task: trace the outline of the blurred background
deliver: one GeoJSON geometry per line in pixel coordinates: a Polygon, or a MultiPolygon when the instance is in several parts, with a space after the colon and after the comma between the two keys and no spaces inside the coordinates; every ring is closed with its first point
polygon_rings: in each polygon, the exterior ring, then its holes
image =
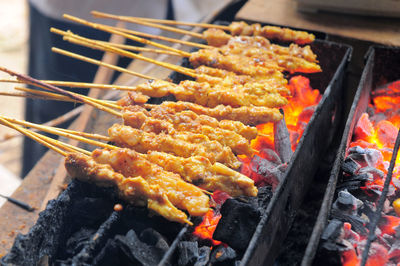
{"type": "MultiPolygon", "coordinates": [[[[28,35],[28,8],[26,0],[0,0],[0,64],[6,67],[21,73],[27,73],[28,35]]],[[[22,136],[5,141],[2,140],[9,134],[14,134],[13,130],[0,126],[0,194],[9,195],[17,188],[21,181],[20,177],[22,152],[22,136]]],[[[24,111],[24,99],[17,97],[2,97],[0,101],[0,113],[7,116],[23,119],[24,111]]],[[[10,89],[10,84],[0,83],[0,89],[10,89]]],[[[6,73],[0,73],[0,78],[10,78],[6,73]]],[[[0,206],[5,201],[0,198],[0,206]]]]}

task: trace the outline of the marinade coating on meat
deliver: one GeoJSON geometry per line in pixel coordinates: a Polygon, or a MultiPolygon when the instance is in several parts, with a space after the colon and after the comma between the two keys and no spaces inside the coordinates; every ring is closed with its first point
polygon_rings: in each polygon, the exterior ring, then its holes
{"type": "Polygon", "coordinates": [[[283,68],[278,66],[277,62],[264,62],[252,59],[244,56],[232,55],[224,55],[220,52],[218,48],[212,48],[208,49],[202,49],[192,53],[189,59],[190,62],[195,68],[201,65],[204,65],[216,68],[218,68],[230,71],[240,75],[261,76],[266,76],[270,75],[276,71],[280,72],[284,70],[283,68]]]}
{"type": "Polygon", "coordinates": [[[225,56],[229,55],[233,55],[244,56],[253,60],[249,62],[256,62],[256,65],[261,65],[265,62],[276,62],[276,64],[284,69],[284,70],[292,73],[297,72],[308,73],[321,72],[320,66],[314,61],[309,61],[303,58],[295,56],[283,54],[278,54],[268,49],[256,46],[250,46],[245,43],[236,41],[237,42],[230,42],[226,45],[219,48],[219,51],[225,56]]]}
{"type": "Polygon", "coordinates": [[[223,120],[234,120],[242,122],[243,124],[256,126],[255,125],[271,122],[276,122],[281,120],[283,116],[278,109],[274,108],[261,107],[253,106],[245,106],[237,108],[234,108],[230,106],[220,105],[213,108],[208,108],[194,103],[178,101],[178,102],[165,101],[156,107],[158,108],[164,108],[178,112],[189,110],[199,115],[207,115],[215,118],[220,121],[223,120]]]}
{"type": "Polygon", "coordinates": [[[147,153],[147,159],[152,162],[161,166],[166,170],[179,174],[185,181],[192,183],[206,190],[211,191],[220,190],[225,192],[234,197],[243,195],[248,196],[257,196],[257,189],[254,184],[254,181],[246,176],[227,167],[219,163],[212,164],[207,158],[199,156],[194,156],[186,158],[178,157],[170,154],[152,151],[147,153]]]}
{"type": "Polygon", "coordinates": [[[93,151],[92,156],[97,163],[108,164],[116,171],[120,173],[124,176],[140,176],[147,181],[148,185],[156,185],[163,194],[167,196],[168,200],[175,206],[180,209],[188,211],[190,215],[197,216],[203,216],[209,209],[209,199],[200,188],[197,187],[192,184],[183,181],[179,175],[165,170],[161,167],[149,161],[138,153],[131,149],[124,149],[122,148],[109,151],[97,149],[93,151]]]}
{"type": "Polygon", "coordinates": [[[133,205],[138,206],[145,206],[168,220],[183,223],[193,224],[188,219],[186,214],[175,207],[169,200],[166,195],[162,193],[158,185],[150,185],[143,177],[136,175],[133,177],[129,176],[125,176],[115,171],[110,165],[98,163],[91,157],[77,153],[69,153],[65,159],[65,166],[70,176],[79,180],[96,184],[97,186],[110,187],[115,187],[118,191],[119,197],[133,205]]]}
{"type": "Polygon", "coordinates": [[[127,126],[115,124],[108,130],[111,140],[120,146],[131,148],[139,152],[144,153],[152,150],[169,153],[186,158],[195,155],[203,156],[209,159],[212,163],[219,162],[235,169],[239,168],[241,164],[229,147],[224,147],[216,141],[210,141],[206,136],[199,134],[185,134],[177,132],[174,136],[163,134],[158,134],[146,132],[127,126]]]}
{"type": "Polygon", "coordinates": [[[229,25],[230,31],[233,36],[241,35],[250,36],[260,36],[264,37],[268,39],[274,39],[282,41],[293,42],[300,44],[306,44],[310,43],[314,41],[315,37],[314,35],[304,31],[300,31],[294,30],[287,28],[283,28],[275,26],[262,26],[258,23],[252,24],[250,25],[242,21],[238,22],[233,22],[229,25]]]}
{"type": "Polygon", "coordinates": [[[317,62],[316,58],[316,54],[312,52],[310,45],[300,46],[295,43],[292,43],[288,46],[290,47],[273,44],[266,38],[262,36],[247,36],[239,35],[233,36],[219,29],[210,28],[204,31],[203,34],[209,45],[216,47],[221,47],[225,45],[229,45],[238,43],[245,46],[250,47],[256,47],[268,50],[278,55],[287,55],[305,59],[310,62],[317,62]]]}
{"type": "Polygon", "coordinates": [[[242,86],[225,87],[221,85],[212,86],[208,83],[204,82],[201,83],[193,81],[183,81],[178,85],[157,79],[157,81],[147,82],[140,84],[135,87],[135,91],[142,93],[151,97],[162,97],[170,95],[174,95],[177,100],[192,102],[209,107],[215,107],[220,104],[229,105],[233,107],[248,106],[252,105],[270,107],[281,107],[287,104],[287,99],[280,95],[279,91],[271,92],[267,92],[261,85],[258,89],[258,91],[262,90],[262,95],[252,93],[255,92],[248,87],[242,86]]]}
{"type": "Polygon", "coordinates": [[[145,112],[133,112],[125,109],[123,113],[124,124],[147,132],[152,132],[158,134],[164,133],[174,137],[178,132],[181,134],[201,134],[206,136],[213,141],[218,141],[221,145],[229,147],[236,154],[243,154],[249,156],[253,155],[254,151],[251,147],[249,142],[247,139],[233,131],[228,130],[201,124],[196,121],[184,116],[158,119],[150,116],[146,116],[145,112]]]}

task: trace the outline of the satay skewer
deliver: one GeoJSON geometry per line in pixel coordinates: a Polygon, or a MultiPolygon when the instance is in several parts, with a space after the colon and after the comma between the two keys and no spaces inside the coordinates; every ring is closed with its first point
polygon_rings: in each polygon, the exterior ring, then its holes
{"type": "Polygon", "coordinates": [[[3,67],[0,67],[0,71],[8,73],[9,75],[14,76],[19,80],[24,82],[30,84],[52,91],[57,92],[61,94],[69,97],[78,101],[79,101],[90,104],[103,111],[113,114],[117,116],[121,116],[122,115],[118,112],[97,102],[94,100],[83,97],[79,94],[77,94],[64,90],[53,85],[47,84],[26,75],[20,74],[3,67]]]}
{"type": "MultiPolygon", "coordinates": [[[[119,55],[134,59],[137,59],[151,63],[173,70],[192,77],[197,77],[193,69],[186,68],[168,63],[156,60],[145,56],[134,53],[121,49],[114,47],[106,43],[99,43],[98,41],[83,37],[73,33],[60,30],[51,27],[51,32],[64,36],[64,40],[83,46],[94,49],[115,53],[119,55]]],[[[181,56],[190,56],[190,53],[186,53],[181,56]]]]}
{"type": "Polygon", "coordinates": [[[90,22],[86,20],[82,19],[66,14],[64,14],[63,17],[68,20],[93,28],[107,32],[113,34],[119,35],[131,40],[154,46],[165,50],[169,50],[177,53],[183,55],[187,54],[187,52],[176,49],[162,44],[145,39],[134,35],[128,34],[119,30],[115,30],[114,28],[110,28],[109,26],[105,26],[101,24],[97,23],[90,22]]]}
{"type": "MultiPolygon", "coordinates": [[[[263,27],[259,24],[248,25],[246,22],[234,22],[229,26],[217,25],[200,23],[195,26],[200,27],[223,30],[229,31],[234,35],[240,35],[244,33],[244,28],[246,27],[250,28],[250,32],[245,32],[246,35],[260,35],[267,38],[275,38],[284,41],[293,41],[302,44],[310,43],[316,39],[314,35],[304,31],[300,31],[268,25],[263,27]]],[[[160,21],[155,23],[154,19],[141,18],[128,16],[120,16],[97,11],[92,11],[91,13],[94,17],[101,18],[105,18],[122,21],[133,23],[150,27],[157,28],[198,38],[205,39],[204,35],[185,30],[163,25],[162,24],[176,24],[180,22],[171,22],[159,20],[160,21]]]]}
{"type": "MultiPolygon", "coordinates": [[[[252,196],[256,196],[257,190],[254,186],[254,182],[249,179],[245,176],[233,170],[222,164],[218,163],[211,164],[206,158],[195,157],[183,158],[164,153],[156,152],[150,152],[146,154],[137,153],[140,157],[158,165],[167,171],[171,171],[178,174],[187,182],[191,183],[198,179],[214,176],[214,178],[221,178],[229,183],[219,184],[212,180],[203,180],[201,188],[205,194],[210,194],[205,188],[212,191],[218,189],[223,190],[233,196],[245,195],[252,196]],[[201,167],[193,167],[193,162],[201,165],[201,167]],[[182,166],[177,168],[172,166],[177,164],[182,166]],[[166,159],[169,163],[164,164],[166,159]],[[200,173],[203,171],[207,171],[207,173],[200,173]],[[242,185],[235,184],[236,181],[242,185]],[[206,184],[209,181],[211,182],[206,184]]],[[[74,139],[84,143],[90,144],[95,146],[110,150],[117,150],[122,148],[86,138],[97,138],[97,134],[93,134],[82,132],[66,130],[72,134],[63,133],[64,130],[60,128],[47,127],[22,120],[0,116],[9,122],[33,128],[56,135],[74,139]],[[83,135],[87,137],[80,137],[83,135]]],[[[42,135],[38,133],[31,132],[36,136],[41,138],[57,147],[66,149],[71,152],[79,152],[90,156],[93,154],[85,150],[53,139],[42,135]]]]}

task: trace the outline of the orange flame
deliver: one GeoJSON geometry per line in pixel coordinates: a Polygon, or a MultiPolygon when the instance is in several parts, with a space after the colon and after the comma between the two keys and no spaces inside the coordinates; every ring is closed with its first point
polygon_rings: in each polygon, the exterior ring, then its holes
{"type": "MultiPolygon", "coordinates": [[[[312,89],[308,78],[301,76],[296,76],[291,78],[288,85],[287,85],[290,90],[292,96],[289,100],[288,104],[283,108],[285,116],[285,120],[290,136],[292,150],[294,151],[310,119],[314,112],[314,107],[318,104],[322,97],[319,91],[312,89]]],[[[251,144],[253,148],[257,151],[261,151],[262,148],[268,148],[274,150],[274,131],[272,123],[266,123],[257,126],[257,130],[265,136],[258,136],[251,144]]],[[[243,164],[242,169],[242,173],[255,180],[256,184],[260,184],[263,182],[258,182],[262,177],[251,171],[249,164],[252,159],[245,156],[239,156],[243,164]]],[[[265,158],[260,152],[255,153],[259,156],[265,158]]]]}
{"type": "Polygon", "coordinates": [[[202,239],[207,239],[211,241],[213,245],[218,245],[222,243],[221,241],[214,240],[212,237],[218,223],[221,218],[221,214],[214,211],[214,210],[210,209],[203,218],[202,222],[196,227],[193,233],[196,236],[202,239]]]}

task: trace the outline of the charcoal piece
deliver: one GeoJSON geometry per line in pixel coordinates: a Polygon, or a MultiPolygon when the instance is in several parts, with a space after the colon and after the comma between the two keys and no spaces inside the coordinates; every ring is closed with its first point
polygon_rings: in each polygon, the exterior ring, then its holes
{"type": "Polygon", "coordinates": [[[342,171],[350,175],[354,175],[355,174],[357,170],[361,168],[361,165],[357,163],[357,162],[350,158],[346,158],[344,162],[342,163],[341,167],[342,171]]]}
{"type": "Polygon", "coordinates": [[[198,243],[195,241],[181,241],[178,245],[178,265],[182,266],[186,266],[193,265],[198,261],[199,257],[199,252],[198,243]]]}
{"type": "Polygon", "coordinates": [[[235,260],[237,256],[236,252],[232,248],[228,246],[226,247],[223,245],[219,245],[213,249],[210,258],[210,266],[218,266],[229,265],[233,265],[235,264],[235,260]]]}
{"type": "Polygon", "coordinates": [[[367,231],[363,224],[364,224],[365,221],[360,217],[355,215],[351,215],[344,213],[344,212],[337,209],[332,209],[331,211],[331,215],[332,219],[336,219],[344,222],[348,222],[351,224],[354,231],[363,235],[367,235],[367,231]]]}
{"type": "MultiPolygon", "coordinates": [[[[108,239],[106,243],[99,253],[95,256],[91,265],[96,266],[106,266],[111,265],[115,266],[134,265],[139,265],[139,262],[126,255],[121,249],[119,244],[114,240],[116,239],[108,239]]],[[[77,262],[79,263],[75,263],[75,265],[82,265],[82,262],[77,262]]],[[[68,264],[66,265],[70,265],[72,264],[68,264]]]]}
{"type": "Polygon", "coordinates": [[[152,228],[147,228],[141,232],[140,237],[141,241],[151,246],[153,246],[165,252],[169,249],[169,246],[165,238],[158,232],[152,228]]]}
{"type": "Polygon", "coordinates": [[[351,158],[356,161],[362,165],[362,167],[369,166],[374,167],[378,161],[382,156],[381,152],[375,149],[367,148],[362,148],[358,146],[356,146],[349,149],[349,153],[348,158],[351,158]]]}
{"type": "Polygon", "coordinates": [[[206,246],[204,246],[200,248],[198,253],[199,253],[198,259],[194,265],[195,266],[206,266],[208,264],[210,256],[211,251],[210,247],[206,246]]]}
{"type": "Polygon", "coordinates": [[[85,228],[85,227],[80,230],[76,232],[67,240],[66,247],[65,251],[67,255],[67,257],[71,257],[75,255],[80,251],[88,244],[91,237],[96,231],[95,229],[89,228],[85,228]]]}
{"type": "Polygon", "coordinates": [[[269,204],[273,194],[271,186],[266,186],[258,188],[258,192],[257,199],[258,209],[260,212],[261,213],[265,212],[269,204]]]}
{"type": "Polygon", "coordinates": [[[374,180],[379,179],[383,179],[385,176],[384,172],[380,170],[373,167],[367,166],[368,167],[364,167],[360,169],[359,170],[358,174],[368,174],[366,173],[372,174],[374,180]]]}
{"type": "Polygon", "coordinates": [[[354,180],[356,181],[351,181],[343,182],[337,185],[337,190],[341,190],[345,189],[349,191],[350,192],[354,192],[361,189],[359,188],[366,182],[362,181],[354,180]]]}
{"type": "Polygon", "coordinates": [[[284,118],[283,119],[275,123],[274,124],[274,143],[275,149],[280,158],[283,163],[288,163],[290,160],[293,153],[291,146],[291,144],[289,132],[284,118]]]}
{"type": "Polygon", "coordinates": [[[336,240],[339,236],[343,227],[343,222],[336,219],[332,219],[326,227],[321,237],[322,240],[335,242],[336,240]]]}
{"type": "Polygon", "coordinates": [[[277,165],[277,166],[282,164],[282,162],[280,158],[277,153],[273,150],[268,148],[261,148],[260,151],[260,153],[262,156],[264,158],[275,165],[277,165]]]}
{"type": "Polygon", "coordinates": [[[276,187],[279,183],[282,178],[283,174],[283,173],[280,168],[279,168],[273,163],[259,156],[255,155],[252,159],[251,164],[251,170],[264,177],[265,178],[267,183],[273,185],[271,186],[276,187]]]}
{"type": "Polygon", "coordinates": [[[251,238],[260,219],[260,212],[252,204],[248,203],[241,202],[235,199],[228,199],[222,206],[220,211],[222,216],[219,222],[213,235],[213,239],[221,241],[227,244],[233,248],[239,250],[244,250],[246,249],[251,238]]]}
{"type": "Polygon", "coordinates": [[[122,250],[124,251],[127,256],[131,257],[132,260],[137,260],[143,265],[156,265],[160,262],[162,258],[165,253],[164,251],[158,248],[150,246],[140,240],[136,234],[134,230],[130,230],[125,236],[117,235],[115,238],[116,242],[120,245],[122,250]]]}
{"type": "Polygon", "coordinates": [[[357,209],[361,207],[363,203],[346,190],[343,190],[338,193],[338,197],[334,203],[333,208],[340,210],[350,215],[355,215],[357,210],[357,209]]]}

